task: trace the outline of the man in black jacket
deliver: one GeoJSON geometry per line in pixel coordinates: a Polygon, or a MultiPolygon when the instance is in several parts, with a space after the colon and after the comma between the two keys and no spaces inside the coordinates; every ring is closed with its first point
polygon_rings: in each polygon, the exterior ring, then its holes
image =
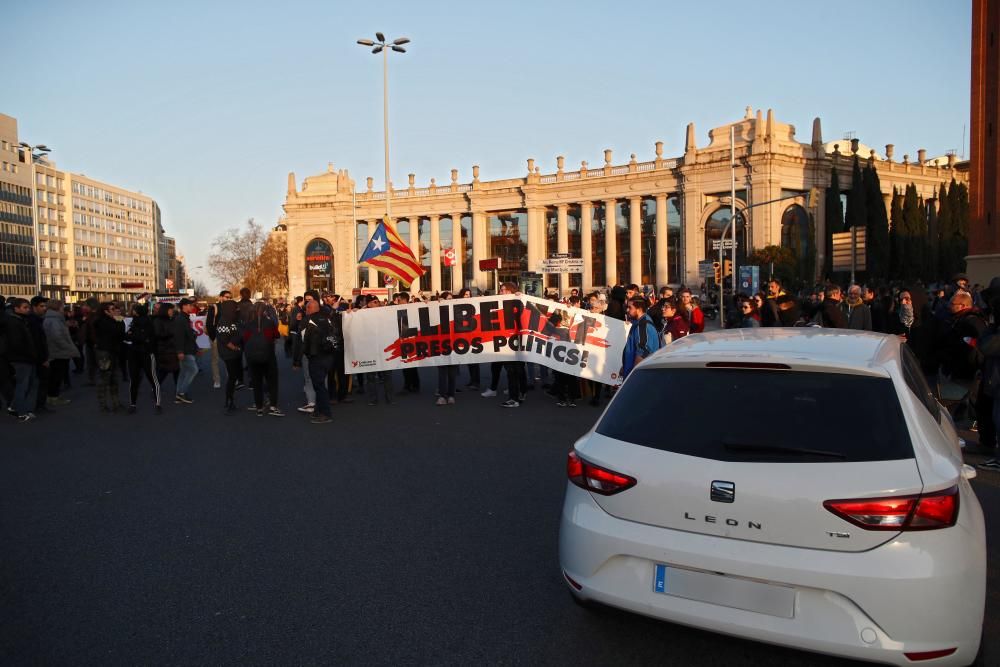
{"type": "Polygon", "coordinates": [[[44,318],[49,298],[40,295],[32,298],[30,302],[31,310],[27,319],[37,355],[36,366],[36,379],[38,387],[34,409],[35,413],[49,411],[46,406],[49,377],[49,357],[47,339],[44,329],[44,318]]]}
{"type": "Polygon", "coordinates": [[[16,298],[12,300],[10,313],[3,317],[3,328],[7,360],[14,369],[15,377],[15,387],[13,397],[13,413],[21,422],[28,422],[36,418],[32,410],[36,400],[37,386],[37,378],[35,370],[38,356],[27,320],[31,310],[29,301],[22,298],[16,298]]]}
{"type": "Polygon", "coordinates": [[[171,323],[174,344],[177,350],[177,355],[180,367],[180,374],[177,381],[177,392],[175,398],[175,403],[189,404],[193,402],[188,395],[189,388],[198,372],[197,361],[197,338],[190,322],[190,316],[195,308],[193,300],[182,299],[179,304],[179,313],[175,315],[171,323]]]}
{"type": "Polygon", "coordinates": [[[331,326],[332,343],[334,347],[332,365],[328,375],[328,391],[332,394],[336,390],[336,403],[349,403],[354,401],[348,395],[348,381],[345,370],[344,343],[342,316],[339,309],[341,302],[340,295],[326,293],[323,297],[324,304],[321,310],[328,318],[331,326]]]}
{"type": "MultiPolygon", "coordinates": [[[[331,422],[330,397],[326,384],[333,362],[334,347],[332,326],[328,317],[321,309],[318,301],[311,299],[306,302],[305,310],[306,316],[301,325],[302,340],[301,351],[308,359],[308,370],[316,398],[311,423],[327,423],[331,422]]],[[[301,364],[301,360],[296,360],[296,366],[301,364]]]]}
{"type": "Polygon", "coordinates": [[[813,321],[825,328],[837,328],[848,329],[848,324],[847,317],[841,306],[842,300],[842,295],[841,288],[836,285],[828,285],[825,289],[825,298],[816,315],[813,321]]]}

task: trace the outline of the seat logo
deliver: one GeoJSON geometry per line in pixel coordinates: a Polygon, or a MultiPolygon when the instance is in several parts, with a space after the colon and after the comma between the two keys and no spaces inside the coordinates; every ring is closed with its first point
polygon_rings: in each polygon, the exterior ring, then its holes
{"type": "Polygon", "coordinates": [[[710,499],[716,502],[733,503],[735,499],[735,484],[727,481],[712,481],[710,492],[710,499]]]}

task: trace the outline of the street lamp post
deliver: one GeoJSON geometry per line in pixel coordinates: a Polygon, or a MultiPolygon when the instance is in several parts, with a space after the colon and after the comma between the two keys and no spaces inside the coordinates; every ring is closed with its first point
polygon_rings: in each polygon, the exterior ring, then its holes
{"type": "Polygon", "coordinates": [[[403,37],[389,42],[382,32],[375,32],[376,41],[365,39],[358,39],[357,44],[368,47],[372,47],[372,53],[377,54],[381,52],[383,56],[383,102],[384,124],[384,151],[385,173],[385,192],[386,214],[387,218],[391,216],[391,193],[389,155],[388,104],[388,90],[387,55],[390,50],[402,53],[406,52],[402,45],[409,43],[410,39],[403,37]]]}
{"type": "Polygon", "coordinates": [[[41,293],[41,276],[40,255],[39,257],[40,248],[38,236],[37,182],[36,170],[35,165],[36,159],[40,159],[50,152],[50,148],[43,144],[31,145],[25,142],[20,142],[19,145],[28,153],[30,160],[30,169],[32,204],[33,237],[34,245],[36,275],[35,286],[36,295],[41,293]]]}

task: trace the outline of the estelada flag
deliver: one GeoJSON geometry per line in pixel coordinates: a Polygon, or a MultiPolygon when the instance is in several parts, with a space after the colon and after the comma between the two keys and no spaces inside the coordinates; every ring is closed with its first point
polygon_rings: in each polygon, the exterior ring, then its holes
{"type": "Polygon", "coordinates": [[[359,259],[359,264],[372,267],[380,272],[397,278],[401,284],[410,285],[425,272],[419,261],[401,239],[386,215],[377,226],[363,254],[359,259]]]}

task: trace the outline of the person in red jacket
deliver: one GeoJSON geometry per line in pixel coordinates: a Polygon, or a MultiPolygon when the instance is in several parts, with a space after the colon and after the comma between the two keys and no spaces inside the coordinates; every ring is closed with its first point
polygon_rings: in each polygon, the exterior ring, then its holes
{"type": "Polygon", "coordinates": [[[694,334],[703,332],[705,327],[704,320],[704,313],[692,300],[692,294],[690,288],[685,288],[680,291],[679,295],[681,300],[680,305],[681,314],[686,316],[689,324],[689,333],[694,334]]]}

